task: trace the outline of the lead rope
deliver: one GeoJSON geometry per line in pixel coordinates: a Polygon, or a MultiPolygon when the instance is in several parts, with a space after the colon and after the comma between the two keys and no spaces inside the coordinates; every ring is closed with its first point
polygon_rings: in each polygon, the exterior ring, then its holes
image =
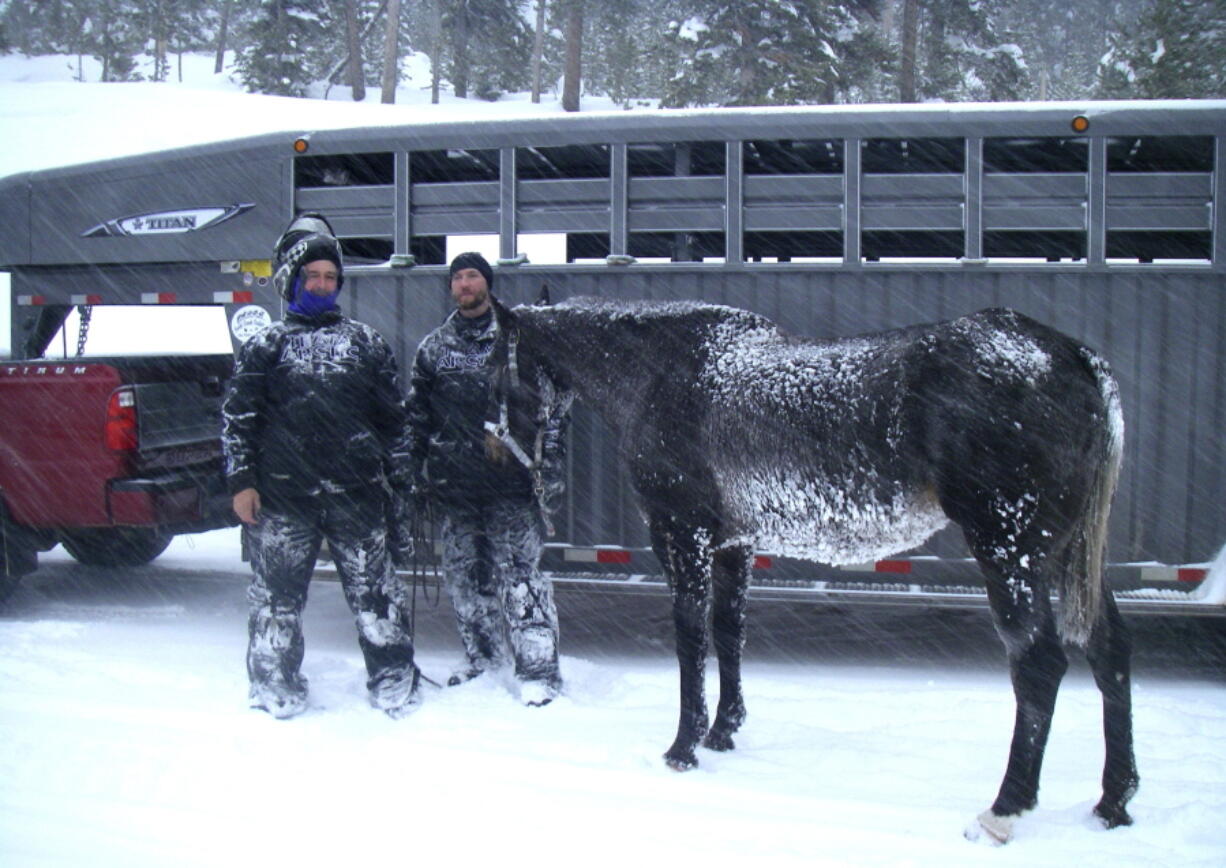
{"type": "MultiPolygon", "coordinates": [[[[410,640],[415,642],[416,613],[418,590],[420,585],[423,601],[437,608],[441,597],[441,582],[438,558],[435,553],[433,537],[433,508],[428,499],[424,499],[413,511],[413,516],[410,527],[410,535],[413,542],[413,552],[410,570],[412,586],[409,621],[409,632],[410,640]],[[430,598],[426,578],[427,568],[436,580],[436,593],[432,602],[430,598]]],[[[433,686],[441,689],[442,685],[427,676],[418,668],[420,677],[433,686]]]]}

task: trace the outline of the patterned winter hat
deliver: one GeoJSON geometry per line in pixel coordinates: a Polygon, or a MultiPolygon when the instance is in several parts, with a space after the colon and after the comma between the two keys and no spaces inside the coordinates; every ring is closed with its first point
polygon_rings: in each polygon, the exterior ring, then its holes
{"type": "Polygon", "coordinates": [[[293,301],[294,286],[299,271],[304,264],[320,260],[327,260],[336,264],[338,272],[337,289],[343,287],[343,262],[340,244],[333,234],[331,226],[323,215],[313,212],[307,212],[297,217],[284,232],[276,244],[274,252],[274,286],[285,301],[293,301]]]}
{"type": "Polygon", "coordinates": [[[471,268],[476,270],[485,278],[487,289],[492,290],[494,283],[494,275],[491,267],[483,255],[477,252],[465,252],[457,255],[451,262],[448,277],[449,281],[459,270],[471,268]]]}

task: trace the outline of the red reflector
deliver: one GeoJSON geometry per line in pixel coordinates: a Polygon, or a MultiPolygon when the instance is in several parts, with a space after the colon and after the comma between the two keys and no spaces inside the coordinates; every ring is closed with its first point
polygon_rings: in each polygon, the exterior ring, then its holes
{"type": "Polygon", "coordinates": [[[233,294],[233,303],[252,303],[254,299],[254,295],[253,291],[235,291],[233,294]]]}
{"type": "Polygon", "coordinates": [[[753,569],[770,569],[773,565],[773,561],[771,557],[764,555],[756,555],[753,562],[753,569]]]}
{"type": "Polygon", "coordinates": [[[168,292],[157,293],[157,304],[176,304],[176,294],[168,292]]]}
{"type": "Polygon", "coordinates": [[[623,564],[630,563],[631,559],[631,552],[626,550],[597,550],[596,559],[597,563],[614,563],[623,564]]]}
{"type": "Polygon", "coordinates": [[[884,560],[875,562],[874,572],[884,573],[907,574],[911,572],[912,568],[911,562],[906,560],[884,560]]]}
{"type": "Polygon", "coordinates": [[[138,431],[136,410],[133,392],[128,389],[121,389],[112,393],[108,402],[107,415],[104,437],[106,448],[115,451],[131,451],[138,448],[138,431]]]}
{"type": "Polygon", "coordinates": [[[1181,582],[1199,582],[1204,580],[1207,575],[1207,570],[1199,568],[1181,568],[1177,570],[1177,580],[1181,582]]]}

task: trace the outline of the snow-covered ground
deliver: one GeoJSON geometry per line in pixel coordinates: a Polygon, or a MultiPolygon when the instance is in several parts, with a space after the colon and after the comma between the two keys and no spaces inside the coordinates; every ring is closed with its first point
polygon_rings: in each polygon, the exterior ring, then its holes
{"type": "MultiPolygon", "coordinates": [[[[546,708],[524,708],[497,679],[429,692],[420,710],[396,722],[367,706],[354,626],[335,582],[316,579],[306,612],[306,671],[314,705],[303,717],[283,722],[245,707],[245,576],[234,530],[179,538],[152,569],[123,574],[77,567],[58,550],[17,594],[0,622],[0,862],[14,866],[419,865],[510,865],[1219,866],[1226,863],[1226,692],[1220,670],[1172,676],[1151,662],[1135,678],[1137,750],[1143,783],[1132,805],[1135,826],[1106,832],[1090,820],[1102,763],[1101,702],[1084,666],[1075,664],[1060,693],[1038,809],[1018,822],[1015,840],[1001,849],[966,841],[961,831],[993,798],[1005,759],[1014,709],[1003,658],[983,613],[920,617],[879,611],[839,614],[766,603],[751,609],[745,678],[749,717],[731,754],[700,750],[700,768],[684,775],[667,770],[660,757],[673,735],[678,705],[666,599],[561,592],[565,695],[546,708]]],[[[460,655],[448,607],[420,603],[417,656],[427,674],[440,681],[460,655]]]]}

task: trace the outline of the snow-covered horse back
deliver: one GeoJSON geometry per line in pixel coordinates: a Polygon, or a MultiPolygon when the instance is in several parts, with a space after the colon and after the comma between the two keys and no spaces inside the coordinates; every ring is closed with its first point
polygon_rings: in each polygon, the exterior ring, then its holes
{"type": "Polygon", "coordinates": [[[679,733],[664,759],[678,771],[696,765],[696,745],[728,751],[745,715],[740,679],[747,587],[754,550],[791,554],[833,564],[872,561],[918,545],[951,520],[960,527],[983,572],[996,627],[1007,649],[1018,708],[1008,765],[998,796],[978,824],[997,840],[1008,840],[1013,818],[1034,806],[1058,686],[1067,667],[1063,643],[1083,646],[1104,701],[1106,752],[1102,798],[1094,811],[1108,827],[1131,822],[1125,806],[1138,786],[1131,732],[1130,639],[1103,577],[1106,524],[1121,462],[1123,428],[1117,388],[1104,360],[1066,336],[1009,309],[987,310],[946,322],[839,340],[817,341],[786,335],[767,319],[746,311],[701,303],[616,302],[576,298],[552,307],[519,307],[501,313],[523,359],[531,359],[603,415],[615,433],[649,527],[652,545],[670,581],[681,679],[679,733]],[[721,674],[717,716],[710,729],[703,685],[712,596],[714,639],[721,674]]]}

